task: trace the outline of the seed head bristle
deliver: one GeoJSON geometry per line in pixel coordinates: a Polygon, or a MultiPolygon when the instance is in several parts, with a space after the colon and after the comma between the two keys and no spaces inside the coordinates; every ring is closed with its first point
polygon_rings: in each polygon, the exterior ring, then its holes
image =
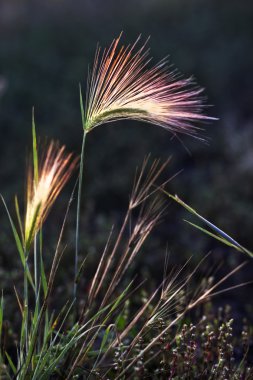
{"type": "Polygon", "coordinates": [[[62,189],[70,177],[77,163],[77,159],[73,159],[72,154],[65,153],[65,147],[58,148],[56,142],[51,142],[46,152],[42,163],[39,169],[38,182],[35,181],[32,164],[28,170],[27,193],[27,199],[24,234],[25,248],[29,249],[35,235],[45,220],[52,205],[62,189]]]}
{"type": "Polygon", "coordinates": [[[195,134],[197,128],[193,126],[194,122],[211,118],[202,114],[203,105],[200,94],[203,90],[196,86],[191,78],[183,79],[174,71],[169,71],[167,67],[168,61],[164,59],[149,69],[151,59],[145,43],[141,47],[137,48],[140,38],[132,45],[119,47],[120,35],[101,55],[101,49],[98,47],[95,57],[93,69],[89,80],[86,103],[85,129],[88,131],[101,124],[120,119],[132,119],[146,122],[160,126],[174,133],[195,134]]]}

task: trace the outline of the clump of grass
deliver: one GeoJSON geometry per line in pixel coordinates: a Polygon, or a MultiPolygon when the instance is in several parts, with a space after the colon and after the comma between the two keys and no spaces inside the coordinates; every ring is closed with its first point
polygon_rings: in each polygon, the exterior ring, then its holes
{"type": "MultiPolygon", "coordinates": [[[[22,379],[67,379],[88,377],[101,378],[144,378],[159,378],[170,375],[172,379],[182,375],[187,367],[188,379],[192,369],[191,362],[195,362],[194,373],[201,373],[204,360],[201,355],[196,353],[195,343],[191,345],[188,341],[188,327],[185,326],[180,335],[180,327],[191,311],[199,305],[204,303],[219,292],[218,287],[240,268],[243,264],[215,283],[211,280],[201,284],[198,289],[191,289],[191,282],[199,268],[195,268],[190,274],[186,274],[186,266],[175,271],[168,271],[169,265],[167,259],[162,284],[149,295],[145,294],[145,300],[140,296],[141,288],[146,285],[133,280],[126,283],[124,278],[128,268],[141,250],[146,239],[164,212],[164,203],[160,199],[159,189],[165,184],[154,186],[159,180],[158,176],[165,169],[167,162],[161,163],[157,160],[150,164],[146,158],[141,168],[137,172],[129,205],[120,231],[117,237],[111,232],[86,295],[81,301],[83,306],[75,320],[76,301],[66,300],[66,305],[56,316],[49,306],[49,298],[54,299],[53,286],[56,272],[63,253],[60,249],[65,222],[72,199],[70,200],[49,275],[45,274],[42,258],[41,262],[39,287],[37,294],[34,285],[34,276],[30,268],[29,255],[23,270],[29,279],[23,301],[17,296],[20,312],[21,328],[17,355],[10,356],[6,347],[6,338],[1,328],[1,363],[4,377],[22,379]],[[182,353],[185,344],[189,362],[185,364],[185,358],[182,353]],[[36,303],[29,302],[34,292],[36,303]],[[125,233],[131,220],[130,234],[125,233]],[[137,301],[132,305],[133,296],[137,301]]],[[[229,346],[219,346],[224,332],[216,343],[216,359],[229,346]]],[[[4,319],[4,304],[2,299],[1,306],[0,321],[4,319]]],[[[244,348],[247,344],[248,332],[244,328],[244,348]]],[[[207,344],[203,343],[202,349],[207,349],[207,344]]],[[[222,371],[219,365],[217,373],[222,371]]],[[[191,335],[194,329],[190,327],[191,335]]],[[[212,369],[218,362],[214,362],[212,369]]]]}
{"type": "Polygon", "coordinates": [[[73,284],[74,298],[65,300],[65,305],[57,315],[52,309],[49,300],[56,297],[54,291],[55,277],[64,252],[63,239],[67,217],[72,204],[75,187],[68,203],[50,270],[47,274],[44,265],[42,228],[50,209],[75,168],[77,160],[54,143],[50,143],[44,156],[38,151],[34,117],[32,122],[33,142],[33,163],[29,170],[27,189],[27,204],[23,224],[17,197],[15,201],[18,224],[17,228],[3,199],[22,264],[24,277],[23,298],[15,291],[16,299],[20,314],[20,329],[15,343],[17,352],[11,354],[6,343],[8,335],[4,326],[4,297],[0,303],[0,375],[4,379],[31,380],[101,378],[128,379],[149,378],[156,379],[200,378],[223,379],[229,377],[250,379],[252,371],[245,368],[250,328],[245,327],[243,331],[243,343],[244,355],[239,366],[233,363],[232,322],[226,319],[216,322],[203,318],[196,324],[185,323],[195,308],[210,301],[211,297],[221,292],[220,286],[245,264],[240,265],[217,281],[206,280],[196,289],[191,289],[191,282],[203,261],[189,275],[186,271],[188,263],[182,268],[170,271],[167,257],[161,284],[152,292],[142,297],[145,285],[134,278],[129,280],[126,274],[149,236],[165,212],[166,202],[160,195],[167,182],[159,183],[159,178],[167,166],[169,160],[163,163],[158,160],[151,162],[148,157],[136,174],[125,217],[118,234],[112,229],[89,286],[80,303],[76,296],[80,278],[84,275],[85,261],[78,268],[79,223],[85,137],[88,132],[101,123],[120,118],[132,118],[160,125],[173,132],[191,132],[190,122],[206,118],[199,113],[201,102],[197,97],[199,90],[187,90],[190,81],[175,80],[174,76],[167,73],[163,62],[151,69],[146,68],[146,54],[143,47],[134,53],[135,43],[132,47],[121,48],[116,55],[119,38],[103,55],[99,66],[99,52],[97,54],[88,92],[86,114],[84,110],[81,91],[80,96],[84,136],[81,153],[77,209],[75,273],[73,284]]]}

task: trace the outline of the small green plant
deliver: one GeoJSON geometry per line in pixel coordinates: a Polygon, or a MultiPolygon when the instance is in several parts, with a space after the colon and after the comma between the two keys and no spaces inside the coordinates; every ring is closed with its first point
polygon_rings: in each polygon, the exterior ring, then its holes
{"type": "MultiPolygon", "coordinates": [[[[9,330],[4,328],[4,297],[0,303],[0,379],[35,380],[60,379],[169,379],[207,379],[251,379],[253,369],[247,368],[247,353],[250,337],[250,327],[246,324],[243,330],[243,350],[240,366],[233,361],[232,320],[227,318],[210,320],[206,315],[197,324],[187,323],[190,313],[200,305],[207,308],[213,295],[221,292],[219,286],[242,267],[243,263],[217,281],[207,278],[197,289],[191,289],[191,282],[202,262],[190,274],[186,273],[187,266],[174,271],[169,271],[167,259],[161,285],[148,295],[143,285],[125,275],[155,226],[162,216],[166,206],[161,194],[167,182],[158,184],[161,174],[169,164],[147,158],[136,174],[125,217],[117,236],[112,230],[88,288],[87,293],[80,302],[77,292],[86,262],[79,263],[79,246],[82,181],[84,166],[84,150],[86,134],[97,126],[114,120],[130,118],[143,121],[163,127],[173,133],[195,133],[191,122],[208,119],[201,112],[200,90],[193,86],[191,80],[180,79],[176,73],[167,72],[165,59],[152,68],[147,67],[150,60],[144,46],[135,51],[138,41],[132,46],[118,48],[119,38],[100,56],[100,48],[96,54],[94,67],[90,77],[85,109],[80,88],[80,99],[83,133],[78,183],[73,298],[67,299],[65,305],[58,314],[53,311],[49,300],[55,298],[54,289],[55,277],[64,252],[63,239],[66,222],[72,203],[75,186],[67,207],[49,272],[45,269],[42,227],[54,202],[77,166],[78,159],[65,152],[65,148],[52,141],[42,152],[37,145],[34,115],[32,121],[33,160],[28,172],[26,206],[24,222],[17,197],[15,203],[17,227],[2,197],[10,222],[23,270],[23,297],[16,290],[16,298],[20,313],[20,330],[16,342],[12,341],[12,346],[16,346],[15,354],[11,354],[6,345],[9,330]]],[[[225,236],[235,249],[244,250],[240,245],[225,236]]]]}

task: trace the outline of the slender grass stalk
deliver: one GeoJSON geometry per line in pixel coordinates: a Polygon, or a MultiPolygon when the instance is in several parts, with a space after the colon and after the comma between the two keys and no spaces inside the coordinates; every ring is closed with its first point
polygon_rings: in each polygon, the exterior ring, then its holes
{"type": "Polygon", "coordinates": [[[39,259],[37,247],[38,238],[37,237],[37,233],[34,238],[34,276],[35,294],[35,302],[39,302],[39,297],[38,293],[39,287],[39,283],[38,279],[40,278],[39,271],[39,259]]]}
{"type": "Polygon", "coordinates": [[[74,280],[74,284],[73,293],[74,299],[76,298],[77,294],[77,282],[78,270],[79,248],[79,243],[80,221],[81,200],[82,184],[83,180],[84,160],[84,156],[86,137],[86,126],[84,110],[83,103],[83,99],[82,94],[81,85],[79,85],[79,92],[80,104],[82,123],[83,131],[83,135],[81,151],[80,164],[79,172],[78,187],[77,205],[76,224],[76,232],[75,247],[75,251],[74,280]]]}
{"type": "Polygon", "coordinates": [[[28,347],[28,312],[29,304],[28,285],[28,252],[25,252],[25,258],[24,277],[24,295],[23,318],[23,330],[21,333],[21,347],[23,347],[25,346],[27,353],[28,347]]]}
{"type": "MultiPolygon", "coordinates": [[[[38,185],[39,177],[38,152],[37,143],[36,126],[35,122],[34,107],[32,110],[32,136],[33,156],[33,166],[34,178],[34,182],[36,186],[38,185]]],[[[40,263],[39,262],[39,258],[37,252],[37,245],[38,241],[37,236],[37,232],[34,237],[34,275],[35,295],[35,304],[39,301],[38,286],[39,267],[40,263]]]]}
{"type": "Polygon", "coordinates": [[[79,248],[79,242],[80,224],[80,220],[81,200],[82,184],[83,178],[84,158],[85,143],[86,139],[86,133],[84,129],[82,144],[80,162],[79,178],[78,185],[77,209],[76,224],[76,239],[75,244],[76,242],[75,249],[75,261],[74,272],[75,276],[74,281],[74,298],[76,298],[77,294],[77,280],[78,268],[79,248]]]}
{"type": "MultiPolygon", "coordinates": [[[[42,231],[40,230],[37,235],[36,233],[34,239],[34,272],[35,300],[35,311],[40,312],[40,303],[41,291],[40,293],[41,285],[41,268],[43,264],[42,259],[41,261],[42,255],[40,244],[40,239],[42,239],[42,231]]],[[[40,340],[38,336],[37,347],[39,352],[40,349],[40,340]]]]}

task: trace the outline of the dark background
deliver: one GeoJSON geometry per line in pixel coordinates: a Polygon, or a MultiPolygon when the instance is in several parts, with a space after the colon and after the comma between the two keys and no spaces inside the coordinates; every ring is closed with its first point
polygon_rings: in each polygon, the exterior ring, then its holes
{"type": "MultiPolygon", "coordinates": [[[[230,234],[248,248],[253,249],[253,63],[253,0],[137,0],[120,1],[104,0],[76,1],[58,0],[30,1],[2,1],[0,3],[0,190],[13,212],[12,201],[15,193],[23,200],[26,158],[31,146],[31,113],[34,105],[38,135],[60,140],[70,150],[79,153],[82,133],[78,93],[79,82],[85,87],[88,65],[92,63],[97,42],[106,47],[122,30],[124,43],[133,42],[141,32],[145,40],[150,35],[151,52],[155,62],[169,54],[171,62],[186,76],[194,75],[198,83],[203,86],[210,106],[206,111],[210,116],[216,116],[220,120],[204,126],[206,143],[187,137],[181,137],[186,147],[164,130],[135,122],[125,121],[95,129],[87,138],[85,181],[85,198],[82,214],[82,254],[90,253],[90,260],[96,263],[112,223],[119,224],[128,200],[135,167],[140,164],[147,153],[163,159],[173,156],[167,171],[168,177],[183,169],[182,173],[170,184],[169,190],[178,194],[205,216],[230,234]]],[[[243,255],[226,248],[193,230],[182,221],[186,214],[179,206],[171,205],[163,224],[156,230],[153,239],[149,239],[138,268],[145,268],[161,279],[164,253],[167,243],[171,252],[171,262],[179,264],[193,254],[193,265],[211,249],[212,253],[211,260],[218,265],[223,259],[225,270],[232,268],[243,259],[243,255]]],[[[1,205],[0,212],[0,244],[1,280],[4,287],[11,278],[14,283],[19,277],[17,257],[5,211],[1,205]]],[[[47,241],[49,253],[54,246],[65,206],[64,202],[57,202],[47,224],[51,226],[47,241]]],[[[69,220],[68,230],[69,254],[64,258],[65,274],[73,263],[74,209],[69,220]]],[[[235,303],[237,309],[250,310],[246,303],[250,303],[249,297],[240,298],[249,291],[250,287],[231,293],[230,303],[235,303]]],[[[235,278],[235,283],[251,280],[253,264],[250,260],[247,269],[235,278]]],[[[70,193],[66,190],[63,201],[70,193]]]]}

